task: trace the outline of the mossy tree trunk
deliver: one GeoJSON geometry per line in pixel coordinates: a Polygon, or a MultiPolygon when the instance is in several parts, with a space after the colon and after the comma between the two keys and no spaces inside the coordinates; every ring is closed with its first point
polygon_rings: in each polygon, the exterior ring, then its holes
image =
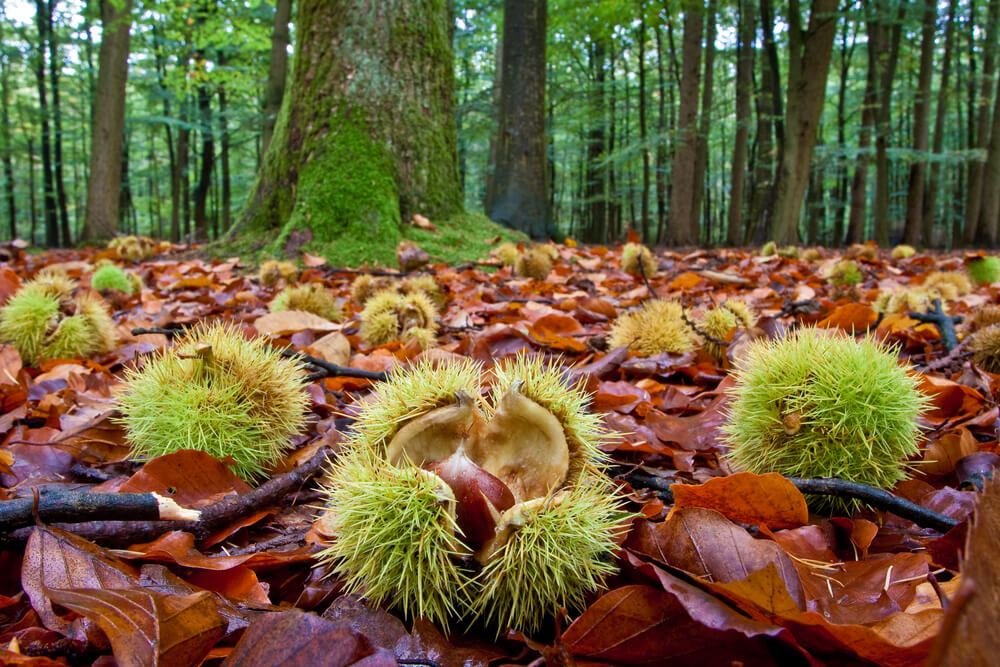
{"type": "Polygon", "coordinates": [[[307,243],[314,253],[339,239],[362,238],[369,244],[389,244],[401,239],[401,223],[417,213],[439,219],[463,210],[457,165],[457,136],[454,118],[454,79],[447,0],[300,0],[297,17],[297,40],[292,77],[253,191],[228,236],[277,237],[272,250],[292,253],[307,243]]]}

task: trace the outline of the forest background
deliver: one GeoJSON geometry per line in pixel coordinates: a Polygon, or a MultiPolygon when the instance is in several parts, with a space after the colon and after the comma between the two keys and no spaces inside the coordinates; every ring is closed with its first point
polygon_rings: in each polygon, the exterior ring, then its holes
{"type": "MultiPolygon", "coordinates": [[[[508,2],[507,6],[542,7],[544,44],[544,210],[549,236],[598,243],[621,241],[632,226],[647,243],[679,245],[743,245],[767,240],[832,245],[873,239],[884,245],[904,240],[927,247],[995,246],[1000,208],[1000,93],[996,83],[1000,0],[903,1],[895,0],[784,2],[769,0],[508,2]],[[778,185],[801,184],[802,197],[787,204],[778,185]]],[[[94,115],[102,116],[97,88],[103,23],[131,19],[120,188],[93,192],[94,201],[116,201],[116,231],[173,239],[218,239],[231,228],[252,189],[294,59],[295,17],[290,1],[3,0],[0,4],[0,156],[3,182],[0,233],[48,246],[71,245],[95,233],[85,228],[94,115]]],[[[495,216],[494,168],[501,89],[503,1],[455,0],[451,5],[459,175],[466,209],[495,216]]],[[[507,90],[515,102],[524,90],[507,90]]],[[[532,44],[515,42],[523,54],[532,44]]]]}

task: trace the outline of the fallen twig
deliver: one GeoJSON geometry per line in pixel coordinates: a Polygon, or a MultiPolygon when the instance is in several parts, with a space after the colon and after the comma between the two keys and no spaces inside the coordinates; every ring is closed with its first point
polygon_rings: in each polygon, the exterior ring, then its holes
{"type": "MultiPolygon", "coordinates": [[[[125,547],[132,544],[151,541],[163,534],[174,530],[191,532],[199,542],[241,517],[270,506],[278,505],[285,496],[296,491],[309,480],[322,472],[327,465],[329,451],[322,449],[310,459],[293,470],[276,476],[255,489],[241,495],[229,496],[218,502],[201,508],[201,519],[195,522],[185,521],[162,521],[146,520],[130,521],[116,520],[57,525],[61,528],[89,540],[113,547],[125,547]]],[[[22,528],[10,534],[4,542],[22,543],[27,540],[31,529],[22,528]]]]}
{"type": "Polygon", "coordinates": [[[949,316],[942,308],[941,299],[937,298],[932,301],[932,306],[927,313],[911,312],[906,314],[911,318],[926,323],[931,323],[936,327],[940,335],[942,346],[950,352],[959,344],[954,324],[962,322],[962,316],[949,316]]]}
{"type": "MultiPolygon", "coordinates": [[[[152,493],[108,493],[59,492],[40,494],[38,502],[37,517],[47,523],[81,523],[106,520],[172,520],[190,522],[200,519],[200,511],[180,507],[174,500],[152,493]]],[[[0,502],[0,533],[8,533],[34,523],[34,498],[19,498],[0,502]]]]}
{"type": "MultiPolygon", "coordinates": [[[[786,478],[802,493],[858,499],[880,510],[890,512],[902,518],[912,521],[922,527],[930,528],[944,533],[959,524],[958,520],[948,517],[896,496],[886,491],[863,484],[835,478],[812,479],[794,478],[786,478]]],[[[673,496],[671,488],[674,483],[651,474],[636,470],[625,475],[624,479],[630,483],[656,491],[658,496],[666,503],[673,504],[673,496]]]]}

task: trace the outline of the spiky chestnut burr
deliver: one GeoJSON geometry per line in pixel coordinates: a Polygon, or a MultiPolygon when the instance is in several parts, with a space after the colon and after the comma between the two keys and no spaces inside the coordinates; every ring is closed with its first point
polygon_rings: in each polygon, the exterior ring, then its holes
{"type": "Polygon", "coordinates": [[[776,255],[777,251],[777,247],[774,241],[768,241],[760,248],[759,255],[763,257],[767,257],[776,255]]]}
{"type": "Polygon", "coordinates": [[[538,280],[544,280],[548,275],[552,268],[553,260],[552,253],[548,250],[546,246],[540,245],[531,248],[519,254],[514,264],[514,270],[517,276],[532,278],[538,280]]]}
{"type": "Polygon", "coordinates": [[[158,249],[158,244],[149,237],[130,235],[113,239],[108,244],[108,249],[115,249],[122,260],[136,262],[148,259],[155,255],[158,249]]]}
{"type": "Polygon", "coordinates": [[[334,321],[340,320],[341,310],[333,295],[326,287],[319,283],[308,283],[300,285],[289,286],[285,288],[269,303],[270,312],[276,312],[288,310],[296,310],[308,312],[323,318],[334,321]]]}
{"type": "Polygon", "coordinates": [[[497,367],[489,402],[480,399],[481,368],[473,362],[434,364],[427,361],[391,375],[364,404],[349,440],[347,464],[334,468],[327,482],[332,496],[322,523],[333,526],[334,539],[319,557],[350,579],[348,587],[403,607],[406,613],[429,616],[443,624],[453,617],[479,618],[499,631],[508,625],[533,631],[562,604],[579,609],[586,594],[601,587],[603,577],[612,569],[609,559],[626,518],[601,471],[604,456],[598,448],[603,435],[598,418],[586,412],[587,396],[557,368],[544,365],[540,360],[521,357],[497,367]],[[382,486],[390,486],[389,496],[419,496],[408,487],[400,492],[395,481],[379,481],[374,470],[394,478],[422,467],[420,479],[445,481],[432,471],[439,471],[453,486],[453,494],[476,502],[463,513],[444,500],[433,518],[418,511],[414,520],[406,514],[416,510],[386,501],[368,503],[354,515],[355,498],[384,498],[382,486]],[[385,556],[392,567],[375,567],[370,563],[384,536],[405,533],[409,549],[402,557],[385,556]],[[476,484],[491,499],[489,505],[481,505],[475,493],[476,484]],[[505,486],[517,503],[505,511],[505,486]],[[459,529],[454,517],[464,514],[465,530],[459,529]],[[356,521],[343,520],[348,505],[356,521]],[[431,581],[439,596],[426,590],[431,581]]]}
{"type": "Polygon", "coordinates": [[[43,358],[75,358],[107,353],[114,348],[117,341],[114,324],[104,302],[94,292],[80,291],[74,296],[77,284],[61,274],[41,274],[33,280],[25,283],[0,310],[0,339],[11,342],[17,350],[26,364],[33,365],[43,358]]]}
{"type": "Polygon", "coordinates": [[[801,259],[809,262],[813,262],[819,260],[822,256],[819,250],[815,248],[808,248],[803,250],[801,255],[801,259]]]}
{"type": "Polygon", "coordinates": [[[891,252],[892,259],[907,259],[916,254],[916,249],[909,245],[902,244],[894,247],[891,252]]]}
{"type": "Polygon", "coordinates": [[[666,352],[678,354],[690,351],[697,347],[697,335],[684,320],[684,310],[680,302],[658,299],[646,303],[641,309],[620,315],[613,324],[609,334],[608,341],[611,348],[627,346],[641,356],[651,356],[666,352]]]}
{"type": "Polygon", "coordinates": [[[147,359],[142,367],[127,369],[125,389],[118,395],[119,421],[125,428],[135,458],[147,459],[184,449],[198,449],[221,459],[230,458],[233,471],[246,480],[261,477],[266,469],[277,463],[290,445],[290,438],[304,427],[308,400],[303,388],[303,376],[294,362],[284,358],[263,340],[246,338],[235,325],[217,322],[198,326],[188,332],[175,346],[147,359]]]}
{"type": "Polygon", "coordinates": [[[516,245],[512,243],[503,243],[491,252],[497,260],[504,266],[513,266],[516,262],[519,255],[520,254],[516,245]]]}
{"type": "Polygon", "coordinates": [[[377,294],[370,299],[361,314],[360,336],[369,345],[380,345],[395,341],[415,338],[423,350],[432,347],[436,339],[437,325],[436,321],[437,311],[430,299],[421,292],[405,295],[388,291],[377,294]]]}
{"type": "Polygon", "coordinates": [[[963,322],[963,328],[967,331],[976,331],[996,324],[1000,324],[1000,306],[991,304],[988,304],[973,311],[963,322]]]}
{"type": "Polygon", "coordinates": [[[437,280],[433,275],[425,274],[404,279],[400,285],[400,289],[403,294],[407,294],[422,293],[434,303],[435,307],[439,310],[445,308],[448,302],[448,295],[446,290],[437,280]]]}
{"type": "MultiPolygon", "coordinates": [[[[759,474],[773,472],[792,477],[837,477],[887,489],[910,476],[906,459],[917,453],[919,433],[917,419],[929,402],[917,389],[917,380],[900,365],[893,350],[879,343],[807,328],[779,340],[755,342],[738,365],[733,400],[724,429],[734,467],[759,474]]],[[[816,505],[838,510],[850,509],[855,503],[820,498],[816,505]]]]}
{"type": "Polygon", "coordinates": [[[861,258],[873,261],[878,260],[879,249],[878,245],[873,242],[868,242],[863,244],[852,244],[848,249],[846,255],[851,258],[861,258]]]}
{"type": "Polygon", "coordinates": [[[287,283],[291,283],[298,279],[299,272],[297,266],[291,261],[266,260],[259,266],[258,276],[260,283],[266,286],[274,286],[279,280],[283,280],[287,283]]]}
{"type": "Polygon", "coordinates": [[[643,275],[648,278],[652,278],[656,273],[658,269],[658,263],[650,250],[645,246],[640,243],[628,243],[622,248],[621,259],[621,267],[623,271],[632,275],[643,275]]]}
{"type": "Polygon", "coordinates": [[[778,249],[777,252],[778,256],[781,257],[794,259],[798,259],[801,255],[801,251],[798,247],[794,246],[786,246],[778,249]]]}
{"type": "Polygon", "coordinates": [[[993,256],[987,256],[970,259],[966,263],[966,268],[971,279],[978,285],[986,285],[997,281],[1000,277],[1000,258],[993,256]]]}
{"type": "Polygon", "coordinates": [[[995,374],[1000,374],[1000,326],[994,325],[980,329],[973,334],[969,342],[969,348],[972,353],[974,362],[981,368],[995,374]]]}
{"type": "Polygon", "coordinates": [[[941,272],[935,271],[927,274],[921,286],[932,296],[941,298],[946,301],[954,300],[972,292],[973,286],[968,276],[959,272],[941,272]]]}
{"type": "Polygon", "coordinates": [[[143,286],[142,280],[136,273],[128,272],[113,263],[106,263],[96,269],[91,277],[91,287],[96,290],[113,289],[132,295],[140,292],[143,286]]]}
{"type": "Polygon", "coordinates": [[[372,297],[382,292],[389,291],[394,292],[398,290],[395,282],[392,278],[385,276],[375,276],[364,274],[359,276],[352,282],[351,289],[351,300],[363,308],[372,297]]]}
{"type": "Polygon", "coordinates": [[[841,287],[848,287],[856,285],[862,282],[863,275],[857,263],[852,260],[841,260],[832,267],[827,277],[834,286],[841,287]]]}
{"type": "Polygon", "coordinates": [[[912,288],[903,288],[892,290],[888,289],[880,292],[872,306],[876,312],[886,314],[917,312],[926,313],[931,306],[934,298],[942,298],[938,290],[928,290],[920,286],[912,288]]]}
{"type": "MultiPolygon", "coordinates": [[[[713,338],[724,341],[729,339],[731,333],[736,329],[749,330],[756,325],[757,317],[744,301],[736,300],[727,300],[706,312],[701,322],[701,331],[713,338]]],[[[725,347],[708,340],[704,344],[705,349],[720,362],[725,356],[725,347]]]]}

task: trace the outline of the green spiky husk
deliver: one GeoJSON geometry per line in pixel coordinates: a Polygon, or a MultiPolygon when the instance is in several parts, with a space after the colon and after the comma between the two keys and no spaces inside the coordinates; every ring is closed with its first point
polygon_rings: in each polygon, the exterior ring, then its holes
{"type": "Polygon", "coordinates": [[[907,259],[916,254],[916,249],[909,245],[902,244],[894,247],[891,252],[891,257],[894,259],[907,259]]]}
{"type": "Polygon", "coordinates": [[[987,256],[969,261],[966,265],[967,270],[972,280],[978,285],[984,285],[993,283],[1000,279],[1000,259],[995,256],[987,256]]]}
{"type": "Polygon", "coordinates": [[[830,279],[831,283],[837,286],[851,286],[859,284],[863,281],[863,275],[857,263],[851,260],[842,260],[833,267],[830,279]]]}
{"type": "Polygon", "coordinates": [[[678,354],[694,350],[697,344],[696,335],[688,324],[682,318],[683,308],[679,302],[659,299],[646,303],[641,309],[619,316],[610,330],[608,341],[611,348],[627,346],[641,356],[651,356],[665,352],[678,354]]]}
{"type": "Polygon", "coordinates": [[[953,300],[972,292],[973,286],[968,276],[959,272],[941,272],[935,271],[927,274],[922,286],[932,298],[940,298],[946,301],[953,300]]]}
{"type": "Polygon", "coordinates": [[[367,345],[376,346],[399,340],[405,340],[415,336],[423,349],[433,346],[435,341],[437,325],[436,320],[437,311],[433,303],[423,292],[419,291],[404,295],[394,291],[383,291],[371,297],[367,302],[361,314],[361,325],[359,333],[367,345]],[[411,333],[413,329],[423,329],[427,330],[411,333]]]}
{"type": "Polygon", "coordinates": [[[487,625],[501,631],[509,627],[531,634],[538,630],[546,618],[551,618],[562,606],[574,612],[584,609],[587,595],[601,589],[605,578],[617,570],[612,556],[617,549],[616,539],[628,526],[629,513],[624,512],[605,478],[588,476],[575,485],[562,501],[527,511],[526,520],[483,568],[476,580],[480,588],[474,608],[487,625]]]}
{"type": "MultiPolygon", "coordinates": [[[[917,419],[929,400],[917,391],[915,378],[899,365],[893,350],[869,340],[858,342],[846,336],[830,336],[813,329],[804,329],[778,341],[755,343],[737,369],[733,401],[724,430],[730,449],[729,456],[738,468],[759,474],[773,472],[792,477],[837,477],[887,489],[910,476],[906,459],[918,452],[919,429],[917,419]],[[782,420],[798,420],[798,431],[789,435],[782,420]]],[[[833,509],[848,509],[857,503],[819,499],[816,504],[833,509]]]]}
{"type": "Polygon", "coordinates": [[[657,262],[651,251],[643,245],[638,243],[627,243],[623,248],[621,255],[621,269],[627,273],[634,275],[644,275],[648,278],[655,276],[658,268],[657,262]]]}
{"type": "Polygon", "coordinates": [[[760,256],[764,257],[776,255],[777,251],[777,247],[774,241],[769,241],[762,246],[759,252],[760,256]]]}
{"type": "Polygon", "coordinates": [[[519,253],[517,246],[512,243],[503,243],[494,250],[493,253],[496,258],[502,265],[509,266],[513,266],[517,260],[519,253]]]}
{"type": "Polygon", "coordinates": [[[296,310],[308,312],[323,318],[334,321],[340,320],[341,310],[332,293],[324,285],[317,283],[306,283],[306,284],[290,286],[283,289],[269,304],[270,312],[276,312],[288,310],[296,310]]]}
{"type": "Polygon", "coordinates": [[[538,280],[544,280],[548,275],[552,268],[553,262],[553,258],[550,252],[539,246],[535,246],[518,255],[514,265],[514,271],[519,276],[532,278],[538,280]]]}
{"type": "Polygon", "coordinates": [[[244,479],[251,480],[279,461],[290,444],[288,440],[304,426],[308,399],[304,391],[301,372],[293,362],[283,358],[262,339],[246,339],[237,328],[227,324],[216,323],[194,328],[175,347],[147,360],[141,369],[126,370],[126,387],[118,399],[121,418],[136,457],[146,459],[185,449],[198,449],[221,459],[231,458],[233,470],[244,479]],[[212,359],[189,358],[203,342],[211,345],[212,359]]]}
{"type": "Polygon", "coordinates": [[[974,362],[981,368],[991,373],[1000,374],[1000,326],[993,325],[978,330],[972,336],[969,342],[969,348],[972,353],[974,362]]]}
{"type": "Polygon", "coordinates": [[[124,270],[113,264],[105,264],[96,270],[91,277],[91,285],[95,290],[108,289],[115,289],[129,294],[133,294],[133,288],[134,284],[124,270]]]}
{"type": "Polygon", "coordinates": [[[396,432],[406,423],[436,408],[452,404],[456,393],[461,392],[477,398],[481,392],[482,365],[470,359],[464,359],[460,362],[438,364],[428,360],[421,361],[406,368],[393,369],[386,380],[375,385],[372,394],[366,398],[348,437],[349,443],[375,449],[379,456],[384,455],[386,446],[396,432]]]}
{"type": "Polygon", "coordinates": [[[404,294],[423,293],[434,305],[438,309],[442,309],[447,305],[448,297],[446,291],[434,276],[426,274],[418,276],[410,277],[403,280],[399,287],[404,294]]]}
{"type": "Polygon", "coordinates": [[[104,303],[92,293],[82,292],[75,300],[71,297],[72,281],[66,284],[35,280],[27,283],[0,309],[0,339],[12,342],[26,364],[34,365],[42,358],[79,358],[109,352],[117,342],[114,325],[104,303]]]}
{"type": "Polygon", "coordinates": [[[394,467],[363,448],[355,448],[337,460],[327,479],[328,509],[336,539],[316,556],[322,562],[328,564],[333,572],[343,576],[349,591],[363,593],[375,602],[401,607],[406,617],[423,616],[447,629],[449,619],[467,615],[471,609],[472,573],[459,565],[460,559],[470,554],[456,537],[458,526],[447,508],[456,502],[451,489],[439,479],[412,466],[394,467]]]}

